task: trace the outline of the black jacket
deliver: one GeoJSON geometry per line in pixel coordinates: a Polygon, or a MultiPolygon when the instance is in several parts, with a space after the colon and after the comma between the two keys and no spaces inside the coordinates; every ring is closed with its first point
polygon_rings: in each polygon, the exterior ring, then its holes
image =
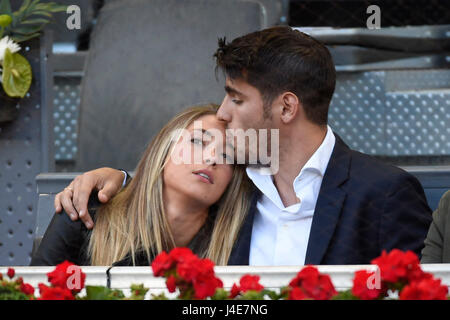
{"type": "MultiPolygon", "coordinates": [[[[54,266],[66,260],[81,266],[92,265],[87,250],[92,230],[87,229],[81,220],[72,221],[66,213],[62,212],[54,215],[36,252],[32,258],[30,266],[54,266]]],[[[188,246],[194,253],[199,254],[205,250],[208,245],[214,223],[215,209],[213,206],[205,223],[196,235],[191,241],[188,246]]],[[[135,266],[149,266],[155,255],[152,253],[150,258],[142,251],[137,251],[135,258],[135,266]]],[[[88,208],[92,218],[95,221],[96,212],[100,205],[95,194],[90,198],[88,208]]],[[[133,262],[130,254],[127,257],[112,264],[116,266],[132,266],[133,262]]]]}

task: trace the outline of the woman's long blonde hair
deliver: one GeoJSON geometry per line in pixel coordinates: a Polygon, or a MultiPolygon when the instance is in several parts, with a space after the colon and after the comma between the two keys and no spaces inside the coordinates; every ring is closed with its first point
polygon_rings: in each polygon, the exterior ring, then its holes
{"type": "MultiPolygon", "coordinates": [[[[159,132],[145,151],[136,169],[134,178],[125,188],[106,204],[99,208],[96,215],[95,227],[89,240],[88,253],[92,265],[109,265],[124,258],[130,253],[134,264],[137,250],[144,251],[150,261],[153,254],[171,250],[175,245],[165,212],[163,200],[163,172],[171,146],[178,140],[173,138],[173,133],[185,129],[198,118],[202,116],[217,113],[218,106],[213,104],[192,107],[178,114],[159,132]]],[[[219,265],[226,265],[242,224],[250,206],[250,185],[243,166],[234,166],[232,178],[226,190],[217,203],[218,208],[212,233],[208,248],[201,256],[209,258],[219,265]]]]}

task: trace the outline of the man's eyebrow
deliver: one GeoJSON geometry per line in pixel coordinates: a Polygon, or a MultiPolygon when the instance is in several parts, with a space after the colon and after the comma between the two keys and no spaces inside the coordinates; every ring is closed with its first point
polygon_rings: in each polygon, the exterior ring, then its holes
{"type": "Polygon", "coordinates": [[[227,85],[224,87],[226,92],[229,94],[234,94],[242,96],[243,96],[245,95],[234,88],[231,87],[227,85]]]}

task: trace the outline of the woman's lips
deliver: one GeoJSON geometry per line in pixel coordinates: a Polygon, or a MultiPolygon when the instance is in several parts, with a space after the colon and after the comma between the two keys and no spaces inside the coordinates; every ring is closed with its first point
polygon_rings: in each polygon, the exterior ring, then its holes
{"type": "Polygon", "coordinates": [[[209,170],[197,170],[199,171],[194,171],[193,174],[197,175],[199,178],[200,179],[204,182],[212,184],[214,183],[213,179],[212,174],[209,170]]]}

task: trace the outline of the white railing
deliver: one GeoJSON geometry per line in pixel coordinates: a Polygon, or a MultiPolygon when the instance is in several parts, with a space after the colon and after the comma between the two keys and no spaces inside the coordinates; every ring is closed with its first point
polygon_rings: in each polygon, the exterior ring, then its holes
{"type": "MultiPolygon", "coordinates": [[[[238,282],[241,277],[245,274],[259,275],[261,284],[267,288],[276,290],[283,286],[288,285],[289,281],[301,270],[302,266],[267,266],[263,267],[245,266],[215,266],[215,274],[223,281],[225,289],[230,289],[233,284],[238,282]]],[[[115,267],[110,269],[110,285],[112,289],[121,289],[127,296],[130,293],[129,289],[131,284],[141,284],[150,289],[147,298],[152,294],[157,294],[164,292],[169,297],[174,296],[167,292],[164,278],[158,277],[154,277],[150,267],[115,267]]],[[[375,271],[376,265],[348,265],[330,266],[324,265],[322,266],[317,266],[320,272],[330,275],[336,290],[341,291],[351,288],[355,270],[368,270],[375,271]]],[[[17,277],[23,277],[24,281],[30,284],[37,289],[39,283],[48,284],[47,277],[47,273],[53,271],[55,267],[26,267],[21,266],[14,267],[17,277]]],[[[106,271],[109,267],[81,267],[86,276],[85,285],[107,286],[107,277],[106,271]]],[[[432,273],[437,278],[441,279],[443,284],[450,288],[450,264],[421,264],[423,271],[432,273]]],[[[2,266],[0,271],[6,278],[7,267],[2,266]]]]}

